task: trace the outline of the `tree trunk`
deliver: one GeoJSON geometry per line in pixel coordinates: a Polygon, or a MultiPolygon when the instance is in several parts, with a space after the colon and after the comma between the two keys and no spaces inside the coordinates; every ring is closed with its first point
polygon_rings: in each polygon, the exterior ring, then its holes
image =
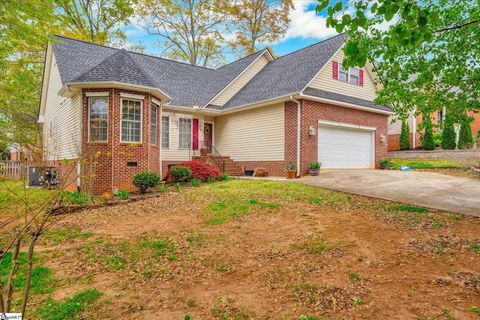
{"type": "Polygon", "coordinates": [[[29,295],[33,265],[33,257],[35,244],[38,237],[38,233],[32,233],[28,249],[27,264],[27,271],[24,289],[23,292],[23,298],[22,303],[21,312],[24,318],[25,318],[27,304],[29,295]]]}
{"type": "Polygon", "coordinates": [[[16,274],[19,268],[19,261],[18,259],[20,251],[22,237],[18,234],[14,245],[14,250],[11,263],[12,263],[12,267],[7,281],[6,291],[6,295],[5,312],[7,313],[11,311],[11,305],[13,297],[13,281],[16,274]]]}

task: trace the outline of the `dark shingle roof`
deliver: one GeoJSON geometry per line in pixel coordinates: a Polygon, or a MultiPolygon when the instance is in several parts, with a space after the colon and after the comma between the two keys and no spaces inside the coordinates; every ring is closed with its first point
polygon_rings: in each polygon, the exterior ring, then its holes
{"type": "Polygon", "coordinates": [[[230,108],[258,101],[266,100],[286,95],[300,92],[318,72],[340,48],[344,42],[346,36],[341,34],[310,46],[281,57],[271,62],[266,66],[244,87],[231,99],[227,103],[223,108],[230,108]]]}
{"type": "MultiPolygon", "coordinates": [[[[207,104],[266,50],[260,51],[215,70],[156,57],[98,45],[82,41],[56,36],[52,44],[57,64],[63,84],[70,82],[116,81],[124,83],[157,88],[171,97],[170,105],[188,107],[195,105],[204,106],[213,110],[225,110],[248,104],[301,92],[319,71],[340,48],[347,37],[342,34],[271,61],[222,107],[207,104]]],[[[390,111],[387,106],[375,106],[373,102],[311,88],[306,88],[305,94],[346,102],[381,110],[390,111]]]]}
{"type": "Polygon", "coordinates": [[[377,105],[371,101],[359,98],[326,91],[314,88],[308,87],[302,92],[306,95],[323,98],[336,101],[353,104],[366,107],[380,110],[385,111],[391,111],[390,107],[383,105],[377,105]]]}
{"type": "Polygon", "coordinates": [[[112,55],[107,57],[89,70],[72,80],[72,82],[110,81],[116,81],[124,83],[151,87],[155,87],[154,83],[132,59],[126,50],[120,50],[112,55]]]}
{"type": "Polygon", "coordinates": [[[220,91],[234,79],[249,65],[266,50],[263,50],[225,66],[216,70],[187,64],[161,58],[98,45],[78,40],[55,36],[52,45],[63,83],[78,81],[80,82],[113,80],[133,84],[156,87],[167,94],[172,98],[170,105],[180,106],[205,105],[220,91]],[[117,70],[121,63],[127,63],[122,70],[117,70]]]}

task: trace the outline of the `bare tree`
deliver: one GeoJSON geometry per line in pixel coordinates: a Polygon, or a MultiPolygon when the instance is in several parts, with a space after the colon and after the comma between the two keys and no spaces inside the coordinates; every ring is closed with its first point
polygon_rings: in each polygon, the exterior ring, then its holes
{"type": "Polygon", "coordinates": [[[243,55],[247,55],[257,51],[260,44],[271,43],[279,39],[285,34],[290,23],[290,17],[289,19],[290,10],[294,8],[292,0],[237,0],[231,7],[231,13],[236,32],[234,40],[230,42],[232,47],[243,55]]]}
{"type": "Polygon", "coordinates": [[[163,49],[162,54],[168,58],[187,62],[193,65],[204,66],[213,66],[223,61],[224,57],[225,43],[224,34],[226,30],[226,20],[228,16],[228,2],[219,0],[139,0],[139,10],[143,22],[142,26],[151,34],[160,36],[163,49]]]}

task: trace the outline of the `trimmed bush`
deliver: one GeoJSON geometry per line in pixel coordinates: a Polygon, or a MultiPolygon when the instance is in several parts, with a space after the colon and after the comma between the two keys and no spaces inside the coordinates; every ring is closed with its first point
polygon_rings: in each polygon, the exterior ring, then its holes
{"type": "Polygon", "coordinates": [[[402,121],[401,131],[400,140],[400,150],[409,150],[410,148],[410,133],[408,124],[406,121],[402,121]]]}
{"type": "Polygon", "coordinates": [[[190,161],[186,162],[183,162],[179,164],[182,166],[188,167],[191,171],[191,176],[195,179],[199,180],[203,182],[206,182],[211,178],[215,180],[219,180],[221,176],[221,174],[219,170],[209,165],[199,161],[190,161]]]}
{"type": "Polygon", "coordinates": [[[444,125],[442,137],[442,143],[441,145],[442,149],[448,150],[452,150],[456,149],[456,135],[454,127],[454,125],[452,117],[447,114],[446,119],[444,125]]]}
{"type": "Polygon", "coordinates": [[[172,181],[175,182],[186,182],[190,180],[192,176],[192,171],[189,167],[185,166],[181,163],[180,165],[172,167],[170,171],[170,176],[172,181]]]}
{"type": "Polygon", "coordinates": [[[433,150],[435,149],[435,145],[433,137],[432,126],[431,118],[429,114],[424,114],[423,117],[423,122],[425,132],[424,133],[422,140],[422,148],[425,150],[433,150]]]}
{"type": "Polygon", "coordinates": [[[474,144],[473,136],[471,131],[470,118],[466,117],[461,125],[459,136],[458,148],[461,149],[469,149],[473,148],[474,144]]]}
{"type": "Polygon", "coordinates": [[[149,188],[155,188],[158,184],[160,182],[161,178],[159,174],[155,172],[140,172],[134,176],[133,183],[139,190],[142,194],[146,192],[149,188]]]}

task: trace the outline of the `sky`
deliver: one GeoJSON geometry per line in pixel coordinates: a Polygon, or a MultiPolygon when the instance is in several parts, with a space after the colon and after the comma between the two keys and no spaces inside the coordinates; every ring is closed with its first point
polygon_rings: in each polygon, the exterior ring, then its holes
{"type": "MultiPolygon", "coordinates": [[[[338,33],[332,28],[327,28],[325,24],[326,20],[325,14],[316,15],[315,8],[319,1],[316,0],[293,0],[295,9],[290,12],[291,23],[284,37],[271,45],[276,56],[280,56],[284,55],[333,36],[338,33]]],[[[147,34],[147,32],[135,24],[130,24],[124,30],[129,40],[134,43],[141,43],[145,48],[145,54],[159,55],[160,47],[155,43],[159,41],[159,37],[147,34]]],[[[229,62],[235,59],[233,55],[226,57],[229,62]]]]}

